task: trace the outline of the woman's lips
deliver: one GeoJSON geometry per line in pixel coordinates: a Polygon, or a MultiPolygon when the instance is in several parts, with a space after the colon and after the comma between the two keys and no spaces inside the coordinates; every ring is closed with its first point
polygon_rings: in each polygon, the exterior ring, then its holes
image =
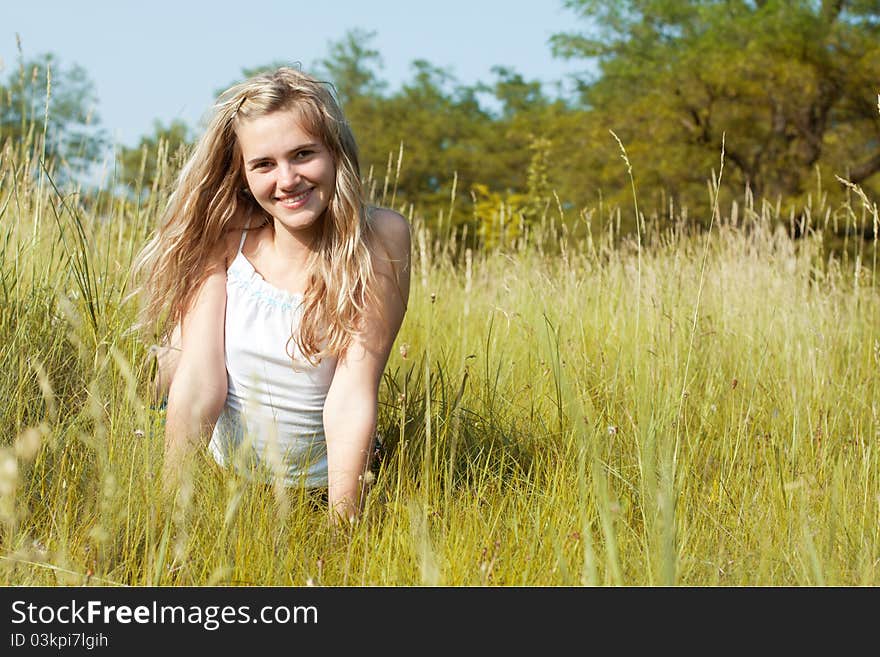
{"type": "Polygon", "coordinates": [[[308,200],[314,188],[311,188],[302,192],[295,194],[276,197],[278,203],[284,207],[290,209],[295,209],[305,204],[308,200]]]}

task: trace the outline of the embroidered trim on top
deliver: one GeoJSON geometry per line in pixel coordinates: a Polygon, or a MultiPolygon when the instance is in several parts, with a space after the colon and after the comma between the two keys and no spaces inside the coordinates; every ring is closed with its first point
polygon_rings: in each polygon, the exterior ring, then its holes
{"type": "Polygon", "coordinates": [[[287,292],[273,286],[266,281],[250,266],[250,277],[236,271],[235,262],[227,269],[227,278],[229,282],[237,285],[253,297],[264,301],[276,307],[287,310],[293,310],[300,305],[301,295],[287,292]]]}

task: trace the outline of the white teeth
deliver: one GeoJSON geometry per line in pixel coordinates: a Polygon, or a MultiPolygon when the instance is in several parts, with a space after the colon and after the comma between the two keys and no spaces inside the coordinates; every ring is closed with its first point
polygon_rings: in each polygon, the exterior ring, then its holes
{"type": "Polygon", "coordinates": [[[294,203],[298,202],[307,196],[312,190],[308,189],[301,193],[294,196],[286,196],[279,199],[281,202],[290,203],[294,203]]]}

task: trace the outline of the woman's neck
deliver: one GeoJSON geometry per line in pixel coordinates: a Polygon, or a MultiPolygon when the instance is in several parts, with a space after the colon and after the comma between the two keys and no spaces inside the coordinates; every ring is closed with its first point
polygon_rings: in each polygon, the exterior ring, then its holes
{"type": "Polygon", "coordinates": [[[302,270],[314,252],[319,236],[318,231],[311,227],[307,230],[299,231],[292,230],[277,221],[274,221],[271,242],[275,254],[286,262],[294,265],[297,269],[302,270]]]}

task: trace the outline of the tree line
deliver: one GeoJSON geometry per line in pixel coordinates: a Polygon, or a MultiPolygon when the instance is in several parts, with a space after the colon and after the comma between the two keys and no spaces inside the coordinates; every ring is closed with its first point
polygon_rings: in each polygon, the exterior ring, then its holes
{"type": "MultiPolygon", "coordinates": [[[[843,195],[835,174],[858,184],[874,199],[880,196],[880,0],[629,0],[565,0],[575,28],[550,39],[552,55],[595,63],[594,73],[577,78],[575,92],[549,94],[544,85],[504,66],[494,67],[490,81],[463,85],[451,73],[424,60],[413,61],[411,78],[394,91],[381,76],[381,54],[372,47],[373,34],[354,29],[332,45],[311,71],[332,83],[360,143],[364,173],[374,196],[432,222],[446,220],[449,225],[471,224],[486,244],[507,238],[505,233],[554,213],[575,216],[586,208],[630,204],[632,193],[620,145],[633,169],[640,206],[648,216],[671,217],[687,207],[696,222],[708,216],[707,180],[719,170],[723,148],[725,189],[735,195],[743,192],[800,207],[823,180],[825,194],[843,195]]],[[[64,162],[70,171],[85,167],[107,146],[98,119],[87,110],[94,104],[94,89],[81,67],[61,68],[53,54],[22,64],[0,87],[0,138],[11,144],[46,124],[45,158],[64,162]],[[48,118],[42,115],[48,69],[51,73],[52,101],[48,118]]],[[[158,124],[133,147],[121,146],[117,155],[122,193],[142,197],[172,183],[174,163],[197,136],[199,128],[178,121],[158,124]]],[[[242,71],[243,77],[283,62],[274,62],[242,71]]]]}

